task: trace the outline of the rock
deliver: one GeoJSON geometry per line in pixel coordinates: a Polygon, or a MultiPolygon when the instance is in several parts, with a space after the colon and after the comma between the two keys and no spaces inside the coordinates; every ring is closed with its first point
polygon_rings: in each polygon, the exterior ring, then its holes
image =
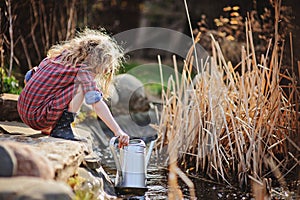
{"type": "Polygon", "coordinates": [[[84,179],[84,181],[82,181],[80,185],[77,185],[74,189],[75,191],[79,191],[84,194],[88,192],[91,192],[93,195],[92,199],[104,199],[99,197],[104,193],[103,186],[103,181],[100,179],[92,175],[92,173],[87,170],[83,168],[80,168],[78,171],[78,176],[84,179]]]}
{"type": "MultiPolygon", "coordinates": [[[[158,120],[155,112],[150,110],[150,111],[142,113],[143,112],[137,113],[131,113],[131,115],[120,115],[115,117],[116,122],[117,122],[122,129],[123,130],[129,135],[131,139],[135,138],[139,138],[144,140],[147,143],[157,138],[157,130],[156,130],[150,125],[153,124],[157,124],[158,120]]],[[[104,134],[108,135],[108,140],[110,140],[110,138],[114,136],[110,129],[108,128],[104,122],[100,121],[99,122],[99,123],[104,134]]]]}
{"type": "Polygon", "coordinates": [[[17,161],[13,151],[9,148],[5,146],[0,146],[0,161],[1,159],[0,166],[0,177],[8,177],[13,176],[16,172],[17,165],[17,161]]]}
{"type": "Polygon", "coordinates": [[[103,188],[106,194],[107,194],[111,196],[116,196],[114,185],[108,175],[103,168],[104,167],[101,167],[97,169],[92,171],[92,174],[96,177],[100,177],[103,182],[103,188]]]}
{"type": "Polygon", "coordinates": [[[82,162],[85,156],[88,152],[86,145],[83,143],[49,137],[47,140],[44,137],[44,141],[36,145],[45,156],[50,160],[55,170],[55,180],[67,181],[68,178],[75,174],[78,168],[82,162]]]}
{"type": "Polygon", "coordinates": [[[44,200],[55,200],[57,199],[70,200],[74,199],[74,195],[71,188],[65,183],[52,180],[47,180],[39,178],[33,177],[15,177],[11,178],[0,178],[0,199],[9,199],[44,200]]]}
{"type": "Polygon", "coordinates": [[[135,77],[129,74],[120,74],[122,75],[117,75],[114,80],[114,85],[116,90],[118,94],[119,100],[117,104],[113,104],[112,103],[111,108],[114,114],[118,111],[124,114],[129,114],[127,113],[132,112],[145,111],[149,109],[149,103],[146,96],[143,83],[135,77]]]}
{"type": "Polygon", "coordinates": [[[34,130],[30,128],[30,127],[23,123],[14,121],[0,121],[0,130],[1,130],[5,133],[15,135],[22,135],[31,136],[41,134],[41,131],[34,130]]]}
{"type": "Polygon", "coordinates": [[[84,164],[87,168],[92,169],[96,169],[100,167],[101,167],[101,158],[97,156],[86,156],[84,160],[84,164]]]}
{"type": "Polygon", "coordinates": [[[110,95],[110,104],[114,106],[117,105],[120,99],[119,100],[119,95],[117,90],[115,86],[115,84],[111,84],[109,87],[110,95]]]}
{"type": "Polygon", "coordinates": [[[0,116],[0,121],[21,121],[21,120],[18,113],[17,108],[18,95],[4,93],[4,94],[1,95],[0,100],[0,111],[1,109],[0,116]]]}
{"type": "MultiPolygon", "coordinates": [[[[76,173],[76,171],[82,162],[85,156],[89,152],[86,144],[84,143],[55,138],[47,136],[36,138],[27,137],[19,135],[0,134],[0,141],[5,143],[13,141],[29,145],[36,150],[35,152],[40,154],[42,158],[45,158],[49,160],[49,164],[46,165],[51,166],[54,171],[55,175],[54,179],[61,181],[67,181],[69,177],[70,177],[76,173]]],[[[25,155],[30,155],[29,152],[25,152],[28,150],[23,150],[25,155]]]]}
{"type": "Polygon", "coordinates": [[[84,180],[85,180],[77,190],[82,190],[80,191],[88,190],[93,192],[95,199],[115,199],[116,195],[113,184],[112,183],[105,172],[101,166],[100,168],[96,169],[88,169],[80,168],[78,171],[78,176],[84,178],[84,180]]]}
{"type": "MultiPolygon", "coordinates": [[[[13,142],[7,141],[5,142],[0,142],[0,147],[11,150],[11,152],[14,154],[11,156],[11,160],[16,159],[16,161],[13,165],[9,162],[5,162],[7,167],[8,166],[12,166],[14,170],[13,176],[33,176],[42,178],[47,179],[53,179],[54,177],[54,170],[51,163],[47,158],[40,154],[37,148],[24,144],[17,142],[13,142]]],[[[2,163],[3,160],[1,156],[1,158],[0,157],[2,163]]]]}
{"type": "MultiPolygon", "coordinates": [[[[1,165],[5,157],[8,157],[8,163],[12,163],[7,174],[15,176],[8,178],[0,178],[0,199],[54,199],[74,199],[74,193],[69,185],[64,184],[61,181],[70,183],[70,180],[78,174],[80,170],[80,166],[84,166],[88,167],[85,171],[80,173],[80,179],[86,179],[80,188],[76,190],[76,198],[82,194],[96,194],[99,199],[115,199],[114,188],[109,178],[101,166],[101,160],[96,153],[92,153],[92,143],[94,143],[90,132],[80,128],[74,128],[74,133],[84,137],[90,141],[86,143],[67,140],[45,136],[38,136],[35,134],[23,134],[24,128],[14,127],[15,123],[9,122],[5,124],[6,129],[5,134],[0,128],[0,171],[3,167],[1,165]],[[13,156],[17,157],[15,162],[9,162],[13,156]],[[77,193],[77,190],[84,190],[86,193],[77,193]],[[19,163],[23,163],[21,165],[24,169],[19,168],[19,163]],[[10,168],[16,166],[16,171],[10,168]],[[56,180],[45,179],[51,177],[56,180]],[[40,176],[44,179],[35,177],[33,176],[40,176]],[[22,129],[22,133],[17,132],[22,129]],[[8,134],[12,131],[13,135],[8,134]]],[[[0,123],[1,127],[4,125],[0,123]]]]}
{"type": "Polygon", "coordinates": [[[103,131],[101,126],[100,125],[99,120],[96,118],[87,118],[80,123],[76,126],[87,131],[93,136],[93,145],[96,146],[107,146],[108,144],[108,139],[109,139],[103,131]]]}
{"type": "Polygon", "coordinates": [[[119,98],[119,102],[117,103],[128,103],[133,93],[135,93],[134,95],[142,97],[146,97],[145,96],[144,88],[142,82],[135,77],[129,74],[120,74],[115,77],[113,82],[116,90],[118,94],[119,98]]]}

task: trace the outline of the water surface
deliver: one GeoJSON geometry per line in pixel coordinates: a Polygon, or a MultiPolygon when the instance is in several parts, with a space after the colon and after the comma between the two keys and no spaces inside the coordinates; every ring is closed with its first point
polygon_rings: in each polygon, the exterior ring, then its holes
{"type": "MultiPolygon", "coordinates": [[[[147,186],[149,189],[144,196],[122,196],[121,199],[153,199],[157,200],[164,199],[168,199],[168,171],[166,167],[162,166],[161,162],[157,162],[156,158],[152,156],[150,164],[147,171],[147,186]]],[[[196,193],[197,199],[215,200],[216,199],[251,199],[250,194],[246,192],[242,192],[234,188],[219,184],[211,181],[204,178],[199,177],[197,178],[193,178],[192,180],[195,186],[196,193]]],[[[99,150],[102,155],[103,159],[102,163],[103,167],[112,180],[114,181],[116,170],[115,166],[114,161],[110,152],[109,148],[104,148],[106,149],[99,150]]],[[[190,199],[189,193],[189,189],[183,181],[179,180],[179,186],[183,193],[185,199],[190,199]]]]}

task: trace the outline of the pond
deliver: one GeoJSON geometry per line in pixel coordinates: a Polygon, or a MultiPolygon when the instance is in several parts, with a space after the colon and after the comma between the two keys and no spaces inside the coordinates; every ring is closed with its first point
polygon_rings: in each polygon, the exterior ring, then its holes
{"type": "MultiPolygon", "coordinates": [[[[165,161],[164,156],[157,153],[153,152],[147,172],[147,186],[149,189],[144,196],[140,197],[121,197],[124,199],[168,199],[168,170],[165,161]]],[[[251,192],[243,191],[237,187],[231,187],[225,184],[220,184],[216,182],[212,181],[207,178],[198,175],[194,177],[190,177],[194,184],[197,199],[215,200],[216,199],[254,199],[251,192]]],[[[101,155],[102,159],[102,165],[105,170],[113,181],[115,177],[116,171],[115,163],[109,148],[103,145],[102,147],[97,149],[101,155]]],[[[288,179],[287,181],[291,192],[290,193],[289,199],[300,199],[298,188],[300,188],[300,180],[297,180],[297,176],[288,179]]],[[[142,132],[144,134],[152,134],[146,127],[142,127],[144,129],[141,131],[141,127],[138,127],[133,126],[132,121],[123,119],[117,118],[119,124],[126,128],[124,125],[125,124],[131,128],[125,131],[130,132],[142,132]]],[[[179,179],[179,186],[183,193],[185,199],[190,199],[189,193],[189,189],[186,184],[179,179]]],[[[274,199],[288,199],[282,196],[276,194],[286,194],[281,188],[277,188],[271,188],[274,190],[272,195],[277,197],[274,199]]],[[[109,134],[107,130],[102,126],[103,132],[112,138],[112,133],[109,134]]],[[[91,126],[91,122],[89,122],[89,126],[91,126]]],[[[274,183],[271,185],[275,187],[274,183]]]]}
{"type": "MultiPolygon", "coordinates": [[[[168,199],[168,169],[159,162],[157,162],[158,159],[154,156],[153,156],[148,167],[147,174],[147,186],[149,190],[146,192],[144,196],[124,196],[120,198],[124,199],[157,199],[155,200],[164,199],[168,199]]],[[[215,200],[216,199],[251,199],[251,195],[249,193],[240,191],[234,188],[219,184],[201,177],[192,178],[195,187],[197,199],[215,200]]],[[[105,170],[111,179],[114,181],[116,170],[114,161],[109,149],[110,148],[97,149],[102,155],[102,165],[105,170]]],[[[189,189],[186,184],[179,180],[179,184],[183,193],[185,199],[190,199],[189,193],[189,189]]]]}
{"type": "MultiPolygon", "coordinates": [[[[166,165],[165,160],[162,155],[157,155],[159,153],[153,152],[150,163],[148,167],[147,174],[147,186],[149,189],[144,196],[140,197],[123,197],[123,199],[168,199],[168,170],[166,165]]],[[[212,181],[207,178],[198,175],[194,177],[190,177],[194,184],[197,199],[204,199],[208,200],[221,199],[254,199],[250,191],[247,192],[243,191],[237,187],[229,187],[228,185],[222,184],[212,181]]],[[[100,147],[95,150],[99,152],[102,159],[102,166],[113,181],[115,177],[116,171],[115,163],[109,148],[102,144],[97,147],[100,147]]],[[[291,191],[289,199],[300,199],[298,188],[300,188],[300,180],[297,180],[297,176],[294,175],[294,177],[288,178],[287,183],[288,181],[289,190],[291,191]]],[[[184,196],[184,199],[190,199],[189,193],[189,189],[184,182],[179,179],[179,186],[180,186],[184,196]]],[[[285,194],[285,191],[278,187],[279,188],[271,188],[275,191],[271,194],[277,197],[274,199],[288,199],[276,194],[285,194]]],[[[127,130],[127,132],[133,132],[134,126],[127,121],[129,120],[120,120],[119,118],[118,123],[122,125],[126,124],[126,125],[130,126],[130,131],[127,130]]],[[[147,133],[146,127],[142,127],[144,129],[140,132],[141,127],[136,127],[139,131],[134,131],[137,132],[147,133]]],[[[109,137],[113,136],[108,134],[106,129],[102,127],[102,128],[109,137]]],[[[93,122],[89,121],[89,126],[92,126],[93,122]]],[[[99,130],[98,125],[94,126],[99,130]]],[[[275,187],[274,182],[271,186],[275,187]]]]}

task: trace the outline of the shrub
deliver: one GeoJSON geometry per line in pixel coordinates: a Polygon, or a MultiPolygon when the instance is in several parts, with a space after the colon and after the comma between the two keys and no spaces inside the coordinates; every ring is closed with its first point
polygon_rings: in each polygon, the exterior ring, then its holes
{"type": "Polygon", "coordinates": [[[22,90],[22,89],[19,84],[19,81],[13,76],[8,77],[2,68],[1,73],[1,93],[7,93],[16,94],[20,94],[22,90]]]}

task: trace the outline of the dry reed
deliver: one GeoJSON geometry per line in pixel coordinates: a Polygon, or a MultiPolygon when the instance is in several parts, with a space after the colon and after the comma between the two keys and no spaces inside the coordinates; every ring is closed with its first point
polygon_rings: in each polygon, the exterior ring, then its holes
{"type": "MultiPolygon", "coordinates": [[[[192,77],[193,60],[192,47],[180,74],[177,68],[176,58],[174,62],[175,77],[169,78],[167,87],[163,88],[162,96],[163,102],[163,108],[161,114],[161,121],[158,127],[160,135],[159,145],[161,150],[168,143],[169,163],[171,175],[176,174],[177,165],[180,160],[181,166],[184,170],[191,170],[204,173],[210,177],[230,184],[232,180],[238,180],[240,186],[247,186],[253,181],[262,185],[264,179],[272,173],[279,181],[284,188],[285,184],[284,178],[290,170],[286,167],[293,162],[293,168],[299,166],[299,145],[290,138],[299,138],[297,116],[298,103],[293,101],[299,98],[299,91],[295,84],[289,85],[289,93],[285,93],[280,84],[282,79],[286,79],[292,83],[295,83],[295,78],[286,74],[280,74],[280,67],[282,55],[278,54],[279,47],[275,45],[271,48],[271,42],[265,55],[258,61],[256,57],[251,26],[247,21],[246,44],[241,53],[241,62],[234,68],[230,62],[226,62],[218,43],[212,36],[212,56],[208,62],[201,62],[202,72],[192,77]],[[290,152],[290,145],[296,150],[290,152]],[[282,174],[281,170],[287,172],[282,174]]],[[[173,179],[169,186],[176,187],[177,179],[173,179]]],[[[274,45],[279,39],[275,37],[274,45]]]]}

